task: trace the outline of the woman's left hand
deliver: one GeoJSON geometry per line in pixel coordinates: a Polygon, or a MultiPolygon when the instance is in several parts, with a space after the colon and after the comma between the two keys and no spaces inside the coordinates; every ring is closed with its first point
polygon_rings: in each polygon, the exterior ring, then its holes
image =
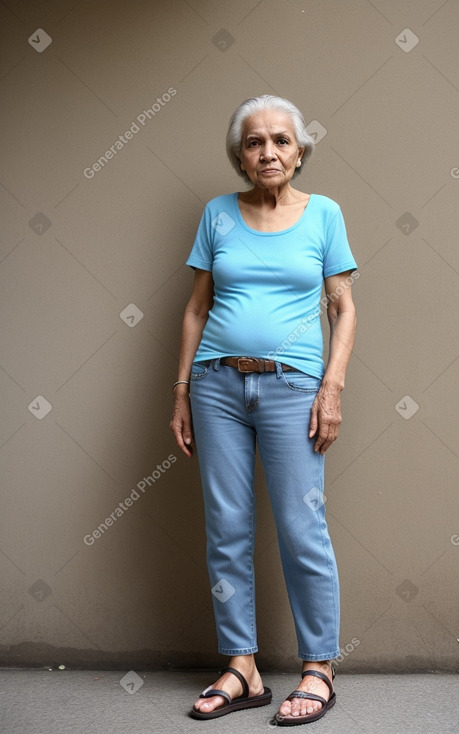
{"type": "Polygon", "coordinates": [[[323,454],[337,438],[342,419],[340,405],[340,389],[332,387],[322,384],[315,398],[311,411],[309,438],[316,436],[314,447],[314,451],[323,454]]]}

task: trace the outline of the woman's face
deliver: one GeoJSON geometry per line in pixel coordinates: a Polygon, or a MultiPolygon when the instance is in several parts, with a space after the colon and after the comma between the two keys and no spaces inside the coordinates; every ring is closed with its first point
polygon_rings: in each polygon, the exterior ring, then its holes
{"type": "Polygon", "coordinates": [[[263,188],[277,187],[289,182],[304,152],[304,146],[299,149],[292,121],[288,114],[278,110],[267,109],[254,114],[245,120],[243,126],[240,157],[241,161],[241,170],[245,171],[254,185],[263,188]]]}

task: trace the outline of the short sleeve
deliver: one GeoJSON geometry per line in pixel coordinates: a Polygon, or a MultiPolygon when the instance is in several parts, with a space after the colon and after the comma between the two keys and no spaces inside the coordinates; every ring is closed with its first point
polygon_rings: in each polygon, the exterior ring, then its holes
{"type": "Polygon", "coordinates": [[[186,264],[193,268],[198,268],[203,270],[212,271],[213,261],[213,248],[211,222],[211,216],[208,204],[203,212],[191,252],[186,262],[186,264]]]}
{"type": "Polygon", "coordinates": [[[347,236],[346,228],[343,216],[339,206],[335,216],[329,222],[327,230],[323,264],[323,273],[325,278],[346,271],[354,271],[358,268],[351,251],[347,236]]]}

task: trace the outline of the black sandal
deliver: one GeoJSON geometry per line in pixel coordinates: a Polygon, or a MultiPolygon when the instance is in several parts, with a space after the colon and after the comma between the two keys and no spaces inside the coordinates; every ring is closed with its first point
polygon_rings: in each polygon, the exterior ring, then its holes
{"type": "Polygon", "coordinates": [[[249,690],[248,684],[244,676],[237,670],[231,667],[227,667],[219,672],[222,674],[229,672],[235,675],[241,683],[243,690],[241,696],[231,699],[230,695],[225,691],[208,687],[200,695],[201,698],[208,698],[218,695],[223,697],[226,701],[223,705],[210,712],[203,712],[193,706],[189,716],[198,719],[212,719],[223,716],[232,712],[238,710],[263,706],[271,703],[272,697],[272,693],[270,689],[264,686],[264,693],[256,696],[248,696],[249,690]]]}
{"type": "MultiPolygon", "coordinates": [[[[296,690],[284,700],[292,700],[295,698],[300,698],[318,701],[322,703],[322,708],[316,712],[302,716],[296,716],[276,714],[274,718],[278,726],[291,726],[309,723],[320,719],[332,708],[336,701],[336,693],[334,692],[332,684],[326,675],[316,670],[305,670],[302,674],[302,678],[308,675],[316,676],[326,683],[330,691],[330,696],[328,702],[322,697],[312,693],[296,690]]],[[[332,681],[335,677],[335,671],[332,666],[332,681]]]]}

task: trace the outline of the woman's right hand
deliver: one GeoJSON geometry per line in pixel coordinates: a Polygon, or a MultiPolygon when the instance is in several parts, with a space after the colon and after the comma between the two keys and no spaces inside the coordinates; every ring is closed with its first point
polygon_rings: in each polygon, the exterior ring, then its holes
{"type": "Polygon", "coordinates": [[[192,444],[193,440],[191,410],[189,395],[186,385],[177,385],[174,391],[175,395],[173,414],[169,427],[173,433],[177,444],[182,451],[191,459],[193,449],[192,444]]]}
{"type": "Polygon", "coordinates": [[[173,387],[175,399],[173,413],[169,426],[174,435],[177,445],[190,459],[194,450],[192,446],[193,441],[192,420],[188,385],[182,383],[181,377],[191,381],[190,375],[192,366],[213,301],[213,294],[214,290],[212,272],[196,268],[192,293],[184,314],[178,374],[180,382],[173,387]]]}

